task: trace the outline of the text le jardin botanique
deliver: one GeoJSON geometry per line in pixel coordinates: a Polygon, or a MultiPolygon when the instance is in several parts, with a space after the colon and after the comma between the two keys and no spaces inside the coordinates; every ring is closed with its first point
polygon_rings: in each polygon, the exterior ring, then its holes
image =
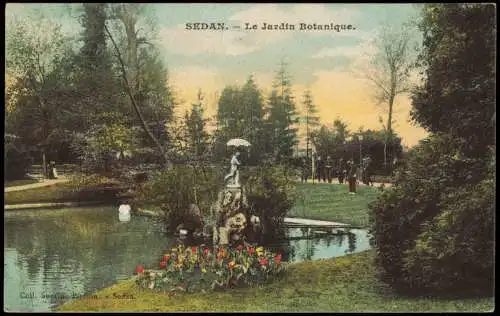
{"type": "Polygon", "coordinates": [[[217,31],[223,31],[231,29],[237,29],[247,31],[259,31],[257,30],[266,31],[272,30],[285,31],[293,31],[297,30],[302,31],[333,31],[337,32],[344,31],[351,31],[356,29],[352,24],[341,24],[329,23],[325,24],[309,23],[302,23],[294,24],[282,22],[278,24],[274,24],[265,22],[261,24],[257,24],[246,22],[241,25],[234,25],[230,26],[223,22],[212,23],[200,22],[190,22],[185,24],[185,29],[188,30],[217,31]]]}

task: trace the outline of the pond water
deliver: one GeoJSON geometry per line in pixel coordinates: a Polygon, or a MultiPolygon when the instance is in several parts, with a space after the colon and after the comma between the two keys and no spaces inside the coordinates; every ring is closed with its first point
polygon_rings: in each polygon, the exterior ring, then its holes
{"type": "MultiPolygon", "coordinates": [[[[157,266],[159,259],[177,240],[166,235],[162,223],[152,217],[133,216],[129,222],[119,222],[117,207],[92,207],[39,211],[10,211],[4,213],[4,309],[8,311],[52,311],[56,307],[66,301],[89,294],[131,277],[137,265],[142,264],[145,268],[157,266]]],[[[280,241],[270,247],[283,252],[283,259],[290,261],[297,261],[336,257],[351,253],[370,249],[366,230],[352,230],[352,234],[334,236],[318,239],[280,241]]],[[[300,228],[289,228],[286,235],[295,236],[303,234],[300,228]]]]}

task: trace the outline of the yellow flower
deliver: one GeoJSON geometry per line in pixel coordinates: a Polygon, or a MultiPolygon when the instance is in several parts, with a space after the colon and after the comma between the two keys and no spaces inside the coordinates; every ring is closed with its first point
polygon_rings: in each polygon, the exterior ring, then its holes
{"type": "Polygon", "coordinates": [[[259,255],[263,254],[264,250],[264,248],[262,247],[258,247],[256,250],[257,255],[259,255]]]}
{"type": "Polygon", "coordinates": [[[206,273],[208,271],[204,268],[202,268],[201,271],[202,273],[206,273]]]}

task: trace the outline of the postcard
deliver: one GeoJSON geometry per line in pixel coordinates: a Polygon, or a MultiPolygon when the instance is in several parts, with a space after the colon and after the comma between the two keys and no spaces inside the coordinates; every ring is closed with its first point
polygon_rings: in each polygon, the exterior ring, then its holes
{"type": "Polygon", "coordinates": [[[5,50],[4,215],[4,310],[8,312],[392,312],[482,312],[494,310],[494,250],[496,147],[496,66],[496,8],[495,4],[239,3],[8,3],[6,7],[5,50]]]}

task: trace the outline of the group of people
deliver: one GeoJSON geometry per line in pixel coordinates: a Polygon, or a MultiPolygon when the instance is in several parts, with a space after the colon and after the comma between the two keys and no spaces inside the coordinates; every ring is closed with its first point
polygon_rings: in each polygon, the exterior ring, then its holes
{"type": "MultiPolygon", "coordinates": [[[[331,183],[336,176],[340,184],[343,184],[345,180],[349,185],[349,190],[350,194],[355,194],[356,190],[356,185],[358,178],[358,170],[361,171],[360,180],[367,185],[372,184],[370,173],[371,158],[367,157],[363,158],[360,164],[356,164],[352,158],[346,161],[342,158],[340,158],[335,162],[329,155],[325,160],[320,156],[318,156],[315,161],[314,177],[318,182],[331,183]]],[[[310,169],[310,162],[307,162],[304,157],[302,160],[302,171],[301,178],[302,182],[307,182],[308,178],[311,174],[310,169]]]]}

